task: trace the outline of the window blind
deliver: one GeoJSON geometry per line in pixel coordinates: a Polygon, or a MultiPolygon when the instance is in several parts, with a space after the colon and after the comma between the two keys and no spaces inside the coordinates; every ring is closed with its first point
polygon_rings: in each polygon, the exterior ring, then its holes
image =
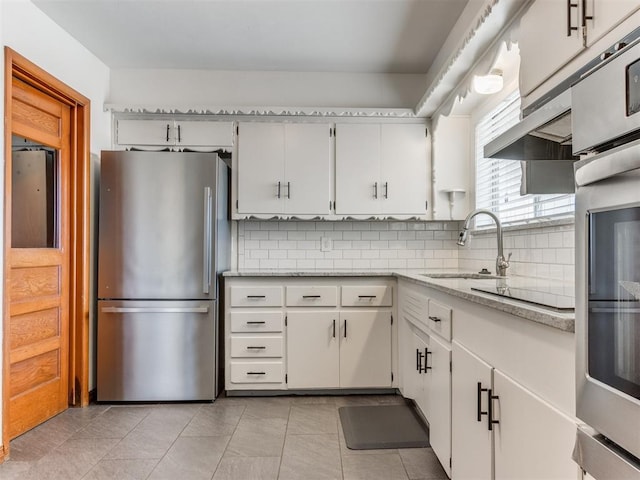
{"type": "MultiPolygon", "coordinates": [[[[476,158],[476,207],[490,210],[498,216],[503,224],[523,223],[536,219],[568,216],[574,212],[574,194],[520,195],[521,175],[520,161],[484,158],[484,146],[520,120],[520,94],[517,90],[501,102],[497,107],[486,115],[476,126],[475,154],[476,158]]],[[[476,220],[476,227],[492,226],[493,222],[488,216],[478,216],[476,220]]]]}

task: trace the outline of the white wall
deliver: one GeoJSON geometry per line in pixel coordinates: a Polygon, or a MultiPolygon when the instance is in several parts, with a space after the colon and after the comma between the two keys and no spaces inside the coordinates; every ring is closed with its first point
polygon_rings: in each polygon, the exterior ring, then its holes
{"type": "Polygon", "coordinates": [[[111,90],[107,103],[126,106],[157,106],[169,108],[237,107],[250,106],[262,107],[379,108],[413,108],[422,94],[424,87],[424,75],[406,74],[372,74],[293,72],[242,72],[195,70],[157,70],[113,69],[111,73],[111,90]]]}
{"type": "MultiPolygon", "coordinates": [[[[53,22],[28,0],[14,0],[8,1],[0,0],[0,44],[11,48],[91,100],[91,152],[97,152],[110,146],[110,116],[102,110],[109,90],[109,68],[53,22]]],[[[2,164],[0,168],[0,199],[4,194],[4,154],[2,154],[2,164]]],[[[4,99],[4,74],[0,80],[0,88],[4,99]]],[[[4,152],[4,139],[0,136],[0,152],[4,152]]],[[[0,68],[4,73],[4,53],[0,61],[0,68]]],[[[4,118],[4,103],[0,100],[0,112],[4,118]]],[[[3,211],[0,209],[0,224],[4,224],[3,211]]],[[[0,235],[0,248],[4,251],[3,243],[0,235]]],[[[0,359],[2,356],[2,346],[0,342],[0,359]]],[[[0,411],[2,408],[2,399],[0,395],[0,411]]],[[[2,283],[0,283],[0,296],[2,293],[2,283]]]]}

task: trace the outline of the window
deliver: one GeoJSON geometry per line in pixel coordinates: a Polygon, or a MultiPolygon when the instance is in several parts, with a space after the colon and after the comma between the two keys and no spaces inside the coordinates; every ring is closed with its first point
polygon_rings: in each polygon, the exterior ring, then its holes
{"type": "MultiPolygon", "coordinates": [[[[542,195],[536,194],[520,195],[521,171],[520,161],[484,158],[484,146],[519,121],[520,103],[519,91],[516,91],[506,98],[480,121],[476,127],[476,207],[490,210],[498,216],[503,224],[522,223],[537,219],[570,216],[574,210],[574,194],[556,194],[542,195]]],[[[493,221],[485,216],[476,217],[476,227],[493,225],[493,221]]]]}

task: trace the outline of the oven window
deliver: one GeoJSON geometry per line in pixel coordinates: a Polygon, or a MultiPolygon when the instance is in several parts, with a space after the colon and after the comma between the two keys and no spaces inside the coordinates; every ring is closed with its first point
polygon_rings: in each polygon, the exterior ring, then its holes
{"type": "Polygon", "coordinates": [[[589,214],[589,293],[588,324],[588,357],[589,373],[592,377],[605,383],[616,389],[636,398],[640,398],[640,207],[636,207],[589,214]]]}

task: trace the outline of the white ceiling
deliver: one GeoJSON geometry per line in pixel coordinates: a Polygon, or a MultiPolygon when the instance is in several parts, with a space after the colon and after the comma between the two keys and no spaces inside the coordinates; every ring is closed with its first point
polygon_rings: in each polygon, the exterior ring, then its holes
{"type": "Polygon", "coordinates": [[[36,5],[111,68],[161,68],[258,71],[390,73],[425,74],[469,0],[141,0],[32,0],[36,5]]]}

